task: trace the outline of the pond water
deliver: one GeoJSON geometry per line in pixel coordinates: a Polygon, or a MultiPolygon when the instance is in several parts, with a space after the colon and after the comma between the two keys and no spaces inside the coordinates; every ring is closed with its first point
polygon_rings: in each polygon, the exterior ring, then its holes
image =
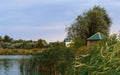
{"type": "Polygon", "coordinates": [[[22,73],[20,71],[20,59],[24,58],[28,58],[26,56],[18,55],[0,55],[0,75],[22,75],[22,73]]]}

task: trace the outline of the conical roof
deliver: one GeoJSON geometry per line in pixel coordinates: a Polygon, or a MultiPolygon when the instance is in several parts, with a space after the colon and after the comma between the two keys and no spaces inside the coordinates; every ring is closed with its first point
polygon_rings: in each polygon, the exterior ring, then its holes
{"type": "Polygon", "coordinates": [[[73,39],[69,38],[66,38],[65,37],[64,42],[69,42],[73,39]]]}
{"type": "Polygon", "coordinates": [[[102,40],[106,38],[105,35],[101,34],[103,33],[98,32],[92,36],[87,39],[90,40],[102,40]]]}

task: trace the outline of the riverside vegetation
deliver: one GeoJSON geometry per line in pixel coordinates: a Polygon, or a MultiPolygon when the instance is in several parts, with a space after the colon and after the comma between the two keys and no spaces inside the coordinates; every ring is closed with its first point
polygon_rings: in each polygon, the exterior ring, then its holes
{"type": "Polygon", "coordinates": [[[59,47],[47,49],[40,53],[34,55],[33,54],[31,58],[26,61],[26,60],[22,62],[21,66],[21,70],[23,74],[24,75],[120,75],[120,43],[119,39],[116,38],[116,36],[110,36],[109,38],[104,41],[102,41],[98,44],[93,47],[89,48],[88,47],[74,48],[70,47],[72,48],[59,47]]]}
{"type": "Polygon", "coordinates": [[[21,67],[21,71],[23,74],[24,75],[120,75],[120,40],[117,35],[109,35],[109,29],[111,25],[111,19],[106,12],[106,10],[105,9],[98,6],[93,7],[95,8],[88,10],[90,11],[85,12],[77,17],[75,23],[73,23],[70,27],[66,28],[67,32],[68,32],[68,36],[74,40],[74,45],[71,47],[70,48],[66,48],[63,44],[59,43],[57,43],[57,45],[44,50],[40,53],[32,55],[32,57],[31,58],[26,60],[24,58],[22,61],[21,67]],[[106,39],[101,41],[97,44],[91,47],[86,46],[87,40],[90,36],[96,33],[97,32],[99,32],[104,33],[107,38],[106,39]]]}
{"type": "Polygon", "coordinates": [[[74,44],[72,47],[68,48],[65,47],[64,42],[56,42],[48,44],[45,44],[45,40],[39,39],[41,40],[35,41],[27,40],[29,41],[21,40],[14,40],[10,38],[8,40],[8,36],[4,36],[2,39],[0,48],[1,47],[3,50],[8,49],[15,50],[15,54],[16,53],[16,49],[22,49],[26,50],[25,49],[36,51],[36,49],[41,50],[42,48],[42,51],[33,52],[30,58],[20,60],[21,64],[20,68],[22,73],[22,75],[120,75],[120,38],[116,35],[109,35],[109,28],[111,25],[111,19],[106,12],[106,10],[105,9],[98,6],[93,7],[95,8],[89,10],[88,12],[84,12],[82,15],[78,16],[74,24],[67,28],[66,29],[68,33],[68,36],[72,38],[74,40],[74,44]],[[107,38],[106,39],[101,41],[97,44],[91,47],[86,46],[87,40],[87,38],[96,33],[97,32],[99,32],[104,33],[107,38]],[[7,38],[7,41],[4,40],[6,40],[7,38]]]}
{"type": "Polygon", "coordinates": [[[42,51],[46,48],[53,47],[53,46],[57,46],[58,45],[56,44],[60,42],[50,42],[49,45],[45,40],[41,39],[36,40],[38,41],[29,40],[25,40],[19,39],[20,40],[15,40],[9,36],[7,35],[3,36],[5,37],[0,36],[0,55],[29,55],[41,52],[42,51]]]}

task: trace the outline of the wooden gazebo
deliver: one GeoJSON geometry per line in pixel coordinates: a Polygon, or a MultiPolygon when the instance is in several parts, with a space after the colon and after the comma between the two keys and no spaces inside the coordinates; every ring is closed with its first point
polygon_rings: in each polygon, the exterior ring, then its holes
{"type": "Polygon", "coordinates": [[[87,46],[92,46],[96,44],[101,40],[104,40],[106,38],[105,35],[101,34],[103,33],[98,32],[97,33],[93,35],[87,39],[87,46]]]}

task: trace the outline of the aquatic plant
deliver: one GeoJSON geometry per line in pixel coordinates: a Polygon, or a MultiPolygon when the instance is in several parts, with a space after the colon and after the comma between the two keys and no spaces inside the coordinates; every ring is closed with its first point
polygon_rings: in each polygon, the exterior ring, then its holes
{"type": "Polygon", "coordinates": [[[75,56],[73,51],[71,49],[63,48],[51,48],[46,50],[45,50],[42,52],[31,56],[33,57],[29,60],[25,61],[23,61],[23,63],[21,65],[21,70],[23,74],[24,75],[57,75],[61,74],[62,75],[67,75],[65,74],[69,75],[73,75],[72,73],[74,72],[70,72],[73,70],[71,70],[73,66],[72,65],[72,64],[74,60],[74,56],[75,56]]]}

